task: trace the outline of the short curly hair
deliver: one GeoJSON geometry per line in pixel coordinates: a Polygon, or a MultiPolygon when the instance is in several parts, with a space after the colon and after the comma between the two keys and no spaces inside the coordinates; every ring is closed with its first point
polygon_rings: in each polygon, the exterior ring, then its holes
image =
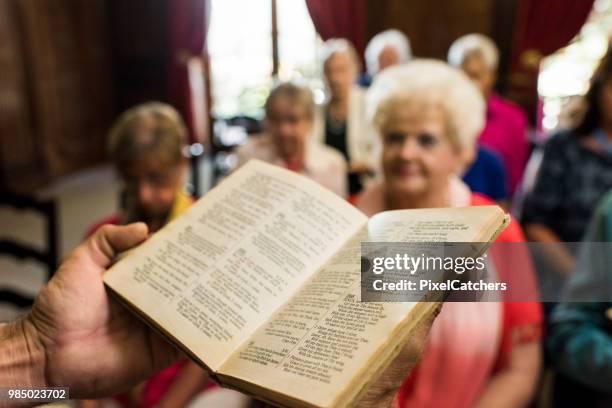
{"type": "Polygon", "coordinates": [[[359,71],[361,68],[361,64],[357,53],[354,47],[351,42],[343,38],[331,38],[326,41],[323,45],[321,52],[322,58],[322,62],[324,67],[333,56],[337,54],[345,54],[348,56],[356,71],[359,71]]]}
{"type": "Polygon", "coordinates": [[[394,29],[390,29],[379,33],[370,40],[365,50],[365,58],[367,71],[369,75],[373,77],[377,75],[380,70],[378,58],[381,53],[386,47],[391,46],[397,51],[401,63],[406,63],[412,59],[412,52],[410,42],[407,36],[401,31],[394,29]]]}
{"type": "Polygon", "coordinates": [[[493,40],[482,34],[475,33],[463,36],[454,41],[451,45],[448,52],[447,60],[449,64],[455,67],[460,68],[465,61],[472,57],[477,57],[482,58],[482,60],[491,71],[496,71],[499,63],[499,51],[493,40]]]}
{"type": "Polygon", "coordinates": [[[164,165],[172,165],[179,164],[185,160],[184,149],[187,143],[187,131],[183,121],[177,110],[168,104],[157,102],[148,102],[131,108],[121,114],[109,132],[108,143],[108,152],[111,159],[119,170],[124,169],[140,159],[153,157],[164,165]]]}
{"type": "Polygon", "coordinates": [[[278,99],[285,99],[295,105],[302,107],[308,120],[313,120],[315,113],[315,105],[312,91],[307,87],[294,82],[285,82],[279,84],[272,89],[265,103],[264,108],[266,116],[270,118],[273,114],[274,105],[278,99]]]}
{"type": "Polygon", "coordinates": [[[422,59],[417,59],[403,65],[391,67],[382,72],[376,77],[367,94],[367,115],[377,130],[381,131],[386,123],[391,108],[397,105],[409,102],[418,104],[422,106],[434,106],[440,108],[445,117],[450,141],[454,146],[461,150],[473,149],[477,138],[484,127],[485,119],[485,102],[483,97],[471,80],[460,70],[456,69],[441,61],[422,59]]]}

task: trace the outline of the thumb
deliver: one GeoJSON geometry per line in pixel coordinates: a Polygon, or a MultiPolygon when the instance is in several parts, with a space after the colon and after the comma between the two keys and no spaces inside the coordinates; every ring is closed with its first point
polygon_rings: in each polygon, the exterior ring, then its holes
{"type": "Polygon", "coordinates": [[[139,222],[124,226],[106,225],[98,229],[94,235],[90,237],[84,245],[87,252],[96,265],[105,268],[109,266],[117,255],[122,252],[132,248],[143,242],[148,237],[148,228],[145,223],[139,222]]]}

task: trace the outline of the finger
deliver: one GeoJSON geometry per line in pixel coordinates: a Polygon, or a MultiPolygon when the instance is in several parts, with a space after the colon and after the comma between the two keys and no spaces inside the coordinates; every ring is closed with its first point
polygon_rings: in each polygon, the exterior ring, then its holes
{"type": "Polygon", "coordinates": [[[124,226],[106,225],[100,228],[84,245],[86,250],[93,261],[99,266],[103,268],[108,267],[116,256],[120,253],[136,246],[146,240],[148,233],[148,229],[145,223],[139,222],[124,226]]]}

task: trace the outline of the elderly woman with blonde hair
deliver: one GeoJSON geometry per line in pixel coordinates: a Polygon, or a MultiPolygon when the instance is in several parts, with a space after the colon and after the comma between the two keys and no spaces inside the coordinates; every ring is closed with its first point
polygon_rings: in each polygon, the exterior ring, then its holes
{"type": "MultiPolygon", "coordinates": [[[[472,193],[458,176],[473,157],[476,139],[484,124],[485,103],[482,95],[462,72],[441,62],[418,60],[405,65],[386,69],[373,83],[367,97],[369,115],[382,138],[382,179],[368,186],[357,201],[357,206],[369,216],[385,210],[436,207],[457,207],[492,204],[485,197],[472,193]]],[[[498,302],[462,302],[446,303],[434,324],[421,362],[404,382],[396,398],[397,407],[421,407],[442,406],[465,407],[479,406],[512,407],[527,405],[534,392],[540,365],[541,352],[539,342],[542,316],[539,303],[534,301],[510,302],[502,299],[498,302]]],[[[490,255],[495,272],[501,281],[518,281],[536,293],[534,278],[528,253],[519,250],[518,256],[490,255]]],[[[518,225],[513,221],[498,238],[497,242],[522,242],[524,238],[518,225]]]]}
{"type": "Polygon", "coordinates": [[[315,138],[329,146],[338,150],[345,158],[349,164],[348,182],[349,196],[360,191],[367,175],[373,173],[376,161],[376,139],[374,131],[365,116],[365,91],[355,83],[360,67],[359,59],[353,45],[345,39],[331,39],[326,41],[323,50],[323,69],[327,90],[327,100],[317,111],[315,116],[314,131],[315,138]]]}

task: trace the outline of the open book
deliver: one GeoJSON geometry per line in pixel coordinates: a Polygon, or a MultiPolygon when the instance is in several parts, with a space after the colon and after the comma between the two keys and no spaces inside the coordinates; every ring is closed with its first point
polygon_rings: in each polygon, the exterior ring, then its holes
{"type": "Polygon", "coordinates": [[[253,159],[236,171],[196,203],[183,215],[169,224],[113,266],[104,276],[104,282],[119,298],[209,371],[218,382],[276,405],[296,407],[339,407],[352,405],[392,360],[409,338],[412,329],[438,305],[433,303],[360,303],[360,243],[372,238],[369,231],[375,231],[377,241],[404,241],[416,236],[426,241],[489,242],[504,228],[508,217],[496,206],[455,209],[410,210],[382,213],[370,219],[344,200],[304,176],[253,159]]]}

